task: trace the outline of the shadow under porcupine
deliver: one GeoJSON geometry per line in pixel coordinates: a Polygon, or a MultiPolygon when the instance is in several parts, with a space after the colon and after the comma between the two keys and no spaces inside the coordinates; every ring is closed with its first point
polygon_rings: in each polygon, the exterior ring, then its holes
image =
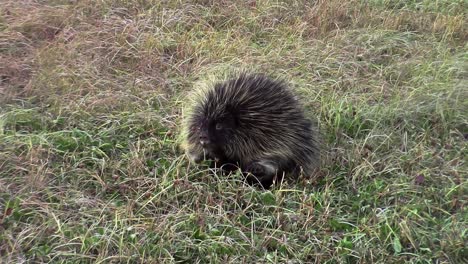
{"type": "Polygon", "coordinates": [[[319,162],[319,148],[316,129],[312,122],[305,117],[302,107],[292,92],[283,81],[273,79],[261,74],[249,74],[244,72],[235,77],[218,83],[206,89],[198,90],[188,114],[184,120],[184,147],[190,159],[197,163],[207,160],[211,160],[211,167],[220,167],[225,171],[232,171],[240,168],[249,184],[258,184],[267,189],[276,181],[281,180],[284,174],[297,177],[301,174],[310,175],[319,162]]]}

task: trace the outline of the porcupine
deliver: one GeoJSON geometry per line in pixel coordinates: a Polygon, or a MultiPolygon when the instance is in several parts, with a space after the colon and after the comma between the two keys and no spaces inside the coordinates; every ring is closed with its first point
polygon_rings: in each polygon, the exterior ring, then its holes
{"type": "Polygon", "coordinates": [[[229,172],[239,167],[246,176],[248,184],[259,184],[267,189],[272,185],[274,181],[282,179],[283,175],[291,175],[296,178],[302,173],[309,176],[319,163],[320,158],[317,130],[312,121],[306,117],[299,101],[283,80],[269,78],[263,74],[250,74],[242,71],[238,76],[214,84],[206,89],[198,90],[184,123],[184,144],[186,152],[191,160],[198,163],[204,160],[212,160],[212,167],[220,167],[229,172]]]}

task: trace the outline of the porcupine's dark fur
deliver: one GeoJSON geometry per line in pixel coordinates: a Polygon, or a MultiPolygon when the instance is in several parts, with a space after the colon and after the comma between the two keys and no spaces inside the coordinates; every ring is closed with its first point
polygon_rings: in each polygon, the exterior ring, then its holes
{"type": "Polygon", "coordinates": [[[247,179],[250,184],[260,183],[264,188],[269,188],[276,179],[280,179],[285,173],[297,177],[302,171],[305,175],[309,175],[319,162],[319,149],[315,127],[310,120],[306,118],[299,102],[283,81],[271,79],[261,74],[253,74],[241,73],[239,76],[217,84],[203,91],[200,96],[196,98],[185,124],[186,134],[186,151],[192,161],[199,162],[205,159],[215,160],[217,166],[230,170],[236,165],[247,175],[247,179]]]}

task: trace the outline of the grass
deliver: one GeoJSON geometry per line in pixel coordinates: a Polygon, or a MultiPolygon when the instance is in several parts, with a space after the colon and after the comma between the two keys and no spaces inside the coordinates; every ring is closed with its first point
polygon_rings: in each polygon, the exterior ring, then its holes
{"type": "Polygon", "coordinates": [[[462,1],[255,1],[30,1],[5,0],[0,9],[0,262],[142,263],[463,263],[467,261],[467,175],[468,45],[466,2],[462,1]],[[308,114],[317,118],[323,138],[324,159],[317,177],[286,182],[270,191],[263,191],[244,185],[238,174],[228,179],[189,165],[177,147],[177,136],[180,130],[181,110],[194,83],[205,79],[209,72],[246,66],[287,79],[302,98],[308,114]]]}

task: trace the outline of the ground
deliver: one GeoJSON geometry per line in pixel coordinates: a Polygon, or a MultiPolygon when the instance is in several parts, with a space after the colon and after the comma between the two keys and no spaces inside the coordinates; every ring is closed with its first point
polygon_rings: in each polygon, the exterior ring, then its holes
{"type": "Polygon", "coordinates": [[[192,0],[188,1],[3,0],[0,6],[0,257],[5,263],[41,262],[92,263],[176,263],[462,263],[467,261],[467,214],[468,66],[467,2],[462,0],[430,0],[229,1],[192,0]],[[204,168],[190,165],[177,146],[182,110],[194,83],[202,82],[212,71],[244,67],[286,79],[302,100],[307,113],[318,121],[323,143],[323,161],[316,175],[286,182],[268,192],[244,185],[239,174],[229,178],[209,174],[204,168]]]}

